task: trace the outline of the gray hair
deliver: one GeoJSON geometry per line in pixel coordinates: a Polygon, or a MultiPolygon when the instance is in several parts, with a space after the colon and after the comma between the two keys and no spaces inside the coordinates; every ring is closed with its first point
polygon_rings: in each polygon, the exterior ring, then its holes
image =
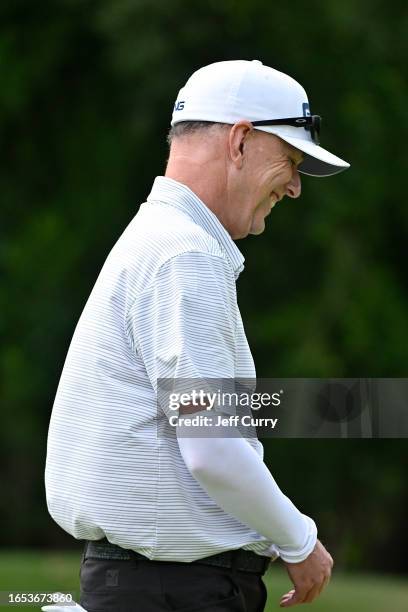
{"type": "Polygon", "coordinates": [[[172,126],[167,136],[167,142],[170,147],[173,139],[191,135],[197,132],[202,131],[209,131],[215,127],[220,128],[224,128],[227,124],[217,122],[203,121],[182,121],[172,126]]]}

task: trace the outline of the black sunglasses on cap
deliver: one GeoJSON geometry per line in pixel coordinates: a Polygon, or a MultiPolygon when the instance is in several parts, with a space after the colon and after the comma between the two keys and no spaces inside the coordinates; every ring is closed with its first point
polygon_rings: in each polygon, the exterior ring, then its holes
{"type": "Polygon", "coordinates": [[[319,139],[321,123],[321,116],[317,115],[310,115],[310,116],[286,118],[266,120],[252,121],[252,126],[284,125],[288,125],[296,127],[304,128],[311,133],[312,140],[318,146],[320,143],[319,139]]]}

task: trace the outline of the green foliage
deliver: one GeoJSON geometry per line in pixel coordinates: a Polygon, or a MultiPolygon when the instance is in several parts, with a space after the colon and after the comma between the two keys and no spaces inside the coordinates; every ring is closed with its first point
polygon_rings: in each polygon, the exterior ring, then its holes
{"type": "MultiPolygon", "coordinates": [[[[3,282],[0,291],[2,446],[1,477],[7,491],[0,508],[5,543],[14,544],[46,544],[63,537],[46,515],[42,479],[47,425],[55,390],[73,329],[105,257],[149,191],[154,176],[163,173],[167,153],[165,138],[176,93],[194,69],[216,60],[255,57],[298,78],[309,93],[312,109],[324,117],[322,144],[352,163],[350,171],[329,179],[304,178],[302,199],[281,203],[271,214],[265,234],[239,243],[246,257],[246,271],[239,280],[239,300],[259,376],[406,376],[408,357],[408,287],[405,254],[408,214],[404,195],[407,85],[403,65],[407,56],[407,13],[405,3],[378,0],[272,3],[262,0],[208,0],[202,3],[183,0],[47,0],[41,3],[17,0],[2,2],[0,9],[0,130],[3,154],[0,175],[2,210],[0,261],[3,282]]],[[[283,487],[315,517],[344,565],[405,569],[402,505],[406,501],[404,442],[280,441],[267,444],[267,460],[283,487]]]]}

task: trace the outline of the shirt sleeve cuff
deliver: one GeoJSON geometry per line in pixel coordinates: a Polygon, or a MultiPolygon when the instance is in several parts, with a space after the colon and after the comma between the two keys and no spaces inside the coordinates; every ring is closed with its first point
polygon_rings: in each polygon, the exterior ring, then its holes
{"type": "Polygon", "coordinates": [[[287,547],[275,547],[283,561],[289,563],[299,563],[303,561],[308,557],[315,547],[317,539],[317,528],[315,522],[309,517],[305,515],[302,515],[306,526],[306,538],[303,546],[300,550],[287,547]]]}

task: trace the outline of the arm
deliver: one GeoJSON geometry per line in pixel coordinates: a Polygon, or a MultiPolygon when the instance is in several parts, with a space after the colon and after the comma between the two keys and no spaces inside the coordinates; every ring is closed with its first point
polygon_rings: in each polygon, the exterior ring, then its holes
{"type": "MultiPolygon", "coordinates": [[[[184,436],[189,431],[178,425],[178,441],[183,458],[192,474],[212,498],[225,510],[275,543],[274,549],[278,551],[285,564],[289,576],[295,588],[283,595],[280,601],[280,607],[289,607],[302,603],[310,603],[318,597],[329,581],[333,564],[333,560],[322,544],[316,538],[316,526],[310,518],[299,513],[293,504],[280,490],[275,481],[260,458],[250,445],[243,438],[189,438],[184,436]]],[[[214,429],[209,428],[205,435],[210,435],[214,429]]]]}
{"type": "MultiPolygon", "coordinates": [[[[127,326],[132,344],[142,358],[152,385],[157,391],[157,379],[164,378],[175,380],[234,379],[236,360],[236,313],[235,280],[226,261],[220,257],[199,252],[187,252],[172,258],[164,264],[143,293],[139,295],[127,318],[127,326]]],[[[316,528],[312,520],[302,515],[280,490],[262,460],[243,438],[209,439],[202,438],[191,440],[178,437],[181,453],[188,468],[198,481],[224,510],[255,529],[271,543],[279,545],[281,553],[288,562],[298,562],[310,553],[316,539],[316,528]]]]}
{"type": "MultiPolygon", "coordinates": [[[[188,469],[206,491],[225,511],[234,516],[241,522],[249,526],[275,544],[282,559],[289,563],[297,563],[304,560],[312,551],[316,543],[317,532],[315,524],[310,518],[300,513],[291,501],[281,491],[263,461],[245,439],[236,437],[187,438],[182,425],[177,427],[180,450],[188,469]]],[[[209,428],[207,436],[211,434],[213,428],[209,428]]]]}

